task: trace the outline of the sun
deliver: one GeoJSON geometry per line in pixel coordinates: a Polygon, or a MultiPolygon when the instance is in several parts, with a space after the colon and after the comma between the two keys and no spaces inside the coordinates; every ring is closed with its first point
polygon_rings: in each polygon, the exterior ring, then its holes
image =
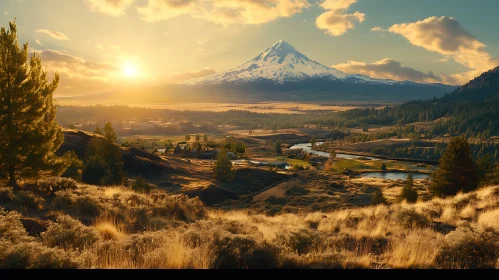
{"type": "Polygon", "coordinates": [[[128,63],[123,66],[122,71],[123,75],[127,77],[136,77],[138,73],[137,68],[135,65],[128,63]]]}

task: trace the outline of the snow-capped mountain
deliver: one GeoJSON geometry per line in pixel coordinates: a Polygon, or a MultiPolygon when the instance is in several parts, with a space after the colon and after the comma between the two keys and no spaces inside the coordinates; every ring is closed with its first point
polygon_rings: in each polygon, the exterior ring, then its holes
{"type": "Polygon", "coordinates": [[[295,82],[313,78],[319,78],[332,80],[349,81],[359,83],[370,83],[391,85],[402,82],[390,80],[374,79],[364,75],[353,74],[348,74],[333,68],[328,67],[312,60],[303,54],[299,52],[290,44],[284,41],[280,40],[261,54],[253,59],[229,71],[208,76],[194,79],[184,82],[184,84],[191,85],[216,85],[224,83],[229,83],[237,85],[241,85],[262,80],[268,80],[278,84],[283,84],[289,82],[295,82]]]}

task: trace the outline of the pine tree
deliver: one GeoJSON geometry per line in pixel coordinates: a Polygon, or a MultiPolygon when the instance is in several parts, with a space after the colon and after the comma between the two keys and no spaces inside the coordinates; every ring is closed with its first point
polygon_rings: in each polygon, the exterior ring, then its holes
{"type": "Polygon", "coordinates": [[[408,204],[409,203],[416,203],[418,198],[418,193],[416,189],[414,189],[413,182],[413,175],[409,174],[406,181],[404,186],[402,189],[398,199],[400,201],[406,200],[408,204]]]}
{"type": "Polygon", "coordinates": [[[83,181],[89,184],[106,185],[118,185],[126,183],[126,175],[123,169],[123,165],[122,155],[119,147],[115,145],[117,137],[110,122],[107,122],[104,127],[103,132],[103,138],[94,138],[88,146],[86,154],[86,164],[82,174],[83,181]]]}
{"type": "Polygon", "coordinates": [[[58,88],[59,76],[57,72],[50,84],[47,79],[47,73],[42,67],[42,61],[40,55],[35,53],[28,60],[28,42],[21,47],[18,43],[16,21],[9,23],[9,32],[2,26],[0,34],[0,172],[8,174],[10,187],[18,187],[17,178],[29,179],[38,177],[42,171],[46,171],[58,176],[66,167],[63,159],[55,156],[54,152],[58,149],[63,142],[63,134],[55,119],[56,109],[53,103],[53,93],[58,88]]]}
{"type": "Polygon", "coordinates": [[[99,126],[96,126],[96,130],[95,128],[94,133],[99,135],[103,135],[103,134],[99,126]]]}
{"type": "Polygon", "coordinates": [[[198,142],[200,141],[200,135],[198,134],[197,133],[195,138],[197,143],[198,142]]]}
{"type": "Polygon", "coordinates": [[[204,142],[208,142],[208,136],[206,133],[204,136],[204,142]]]}
{"type": "Polygon", "coordinates": [[[430,185],[430,189],[435,196],[442,197],[456,194],[459,192],[467,192],[475,190],[478,185],[478,181],[477,168],[472,156],[471,148],[467,140],[463,137],[452,138],[444,153],[440,159],[440,163],[438,169],[432,174],[432,184],[430,185]]]}
{"type": "Polygon", "coordinates": [[[280,141],[277,141],[275,145],[276,153],[278,155],[282,155],[282,146],[280,141]]]}
{"type": "Polygon", "coordinates": [[[223,181],[231,180],[234,178],[235,174],[232,163],[227,157],[227,153],[225,149],[223,148],[222,148],[213,167],[213,171],[215,174],[216,179],[223,181]]]}
{"type": "Polygon", "coordinates": [[[384,204],[388,204],[388,203],[382,192],[379,188],[376,188],[373,194],[372,199],[372,204],[375,205],[384,204]]]}
{"type": "Polygon", "coordinates": [[[185,138],[186,141],[190,141],[191,137],[190,135],[186,135],[185,138]]]}

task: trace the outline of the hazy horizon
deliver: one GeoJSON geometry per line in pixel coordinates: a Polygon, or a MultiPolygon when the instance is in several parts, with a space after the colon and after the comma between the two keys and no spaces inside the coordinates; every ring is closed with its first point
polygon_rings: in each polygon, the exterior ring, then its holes
{"type": "Polygon", "coordinates": [[[179,82],[220,72],[236,67],[263,52],[279,40],[285,40],[312,60],[348,73],[358,73],[376,78],[459,85],[498,65],[499,40],[490,26],[499,23],[493,12],[499,9],[499,2],[490,0],[472,1],[455,1],[451,4],[426,0],[421,1],[313,0],[217,1],[95,0],[62,1],[6,0],[0,6],[0,22],[3,27],[16,17],[21,42],[30,41],[30,52],[40,52],[45,66],[50,72],[59,71],[62,77],[56,96],[71,96],[115,91],[121,88],[152,86],[179,82]]]}

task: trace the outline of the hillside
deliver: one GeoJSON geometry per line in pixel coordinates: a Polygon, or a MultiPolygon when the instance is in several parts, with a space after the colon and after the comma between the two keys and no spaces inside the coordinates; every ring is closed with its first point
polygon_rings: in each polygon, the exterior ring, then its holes
{"type": "Polygon", "coordinates": [[[499,66],[496,68],[488,71],[477,77],[461,87],[457,89],[452,93],[444,97],[443,100],[457,100],[480,101],[499,97],[499,66]]]}
{"type": "Polygon", "coordinates": [[[15,192],[8,188],[0,188],[0,219],[0,268],[7,268],[495,268],[499,268],[499,186],[492,186],[470,193],[446,199],[437,199],[410,205],[406,203],[301,214],[280,214],[273,217],[241,211],[214,211],[207,208],[197,199],[190,199],[182,195],[170,195],[156,188],[150,195],[135,193],[123,187],[100,187],[76,184],[67,180],[52,179],[39,181],[37,185],[15,192]]]}

